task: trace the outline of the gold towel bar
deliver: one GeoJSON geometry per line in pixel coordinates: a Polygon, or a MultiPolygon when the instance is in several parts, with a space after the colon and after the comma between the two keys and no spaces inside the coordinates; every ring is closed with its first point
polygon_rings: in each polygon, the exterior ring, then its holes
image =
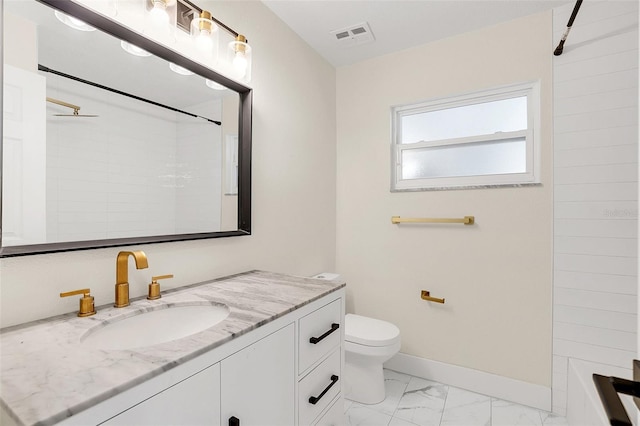
{"type": "Polygon", "coordinates": [[[466,225],[471,225],[475,223],[475,219],[474,216],[466,216],[463,218],[402,218],[399,216],[392,216],[391,221],[393,224],[408,223],[462,223],[466,225]]]}
{"type": "Polygon", "coordinates": [[[425,290],[422,290],[421,293],[421,299],[429,301],[443,304],[445,303],[445,299],[443,298],[438,298],[432,297],[430,296],[430,292],[425,290]]]}

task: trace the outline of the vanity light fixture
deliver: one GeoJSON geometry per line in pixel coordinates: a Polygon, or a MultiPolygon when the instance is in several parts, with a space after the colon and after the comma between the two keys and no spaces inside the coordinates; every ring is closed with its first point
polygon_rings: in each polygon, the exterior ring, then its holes
{"type": "Polygon", "coordinates": [[[195,74],[193,72],[185,68],[170,62],[169,64],[169,68],[173,71],[178,74],[187,76],[195,74]]]}
{"type": "Polygon", "coordinates": [[[121,40],[121,45],[122,49],[131,54],[136,56],[145,57],[151,56],[151,53],[150,53],[143,49],[130,43],[123,40],[122,42],[121,40]]]}
{"type": "Polygon", "coordinates": [[[230,42],[228,46],[228,59],[232,66],[234,75],[238,78],[246,82],[249,82],[251,78],[251,48],[247,43],[246,36],[239,34],[236,37],[235,41],[230,42]]]}
{"type": "Polygon", "coordinates": [[[191,22],[191,29],[190,33],[195,43],[197,49],[202,52],[211,53],[217,48],[218,42],[218,25],[212,20],[212,16],[209,11],[203,10],[198,18],[194,18],[191,22]]]}
{"type": "Polygon", "coordinates": [[[165,25],[169,24],[169,14],[167,10],[168,3],[167,5],[168,0],[151,0],[152,7],[149,12],[152,22],[156,25],[165,25]]]}
{"type": "Polygon", "coordinates": [[[97,30],[93,27],[74,17],[65,14],[55,9],[54,13],[56,17],[59,21],[72,28],[77,30],[90,32],[97,30]]]}

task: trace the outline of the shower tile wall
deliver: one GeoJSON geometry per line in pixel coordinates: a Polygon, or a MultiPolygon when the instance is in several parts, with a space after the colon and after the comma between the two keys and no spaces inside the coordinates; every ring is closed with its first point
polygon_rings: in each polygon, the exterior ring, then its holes
{"type": "MultiPolygon", "coordinates": [[[[561,56],[554,57],[554,217],[553,412],[565,415],[567,405],[567,363],[571,357],[630,369],[636,353],[637,304],[638,134],[638,1],[597,1],[583,3],[561,56]]],[[[561,37],[573,7],[572,3],[554,10],[554,39],[556,43],[561,37]]]]}
{"type": "MultiPolygon", "coordinates": [[[[48,96],[81,105],[81,113],[100,115],[95,118],[54,117],[55,113],[71,113],[70,109],[47,105],[47,239],[60,241],[113,238],[138,235],[159,235],[185,231],[176,228],[176,219],[185,215],[178,210],[176,200],[188,197],[188,191],[199,181],[215,182],[211,174],[220,174],[220,153],[211,156],[197,155],[192,145],[200,143],[191,127],[202,125],[190,118],[186,119],[171,111],[167,111],[89,86],[77,87],[77,83],[48,75],[48,96]],[[217,168],[208,163],[212,160],[217,160],[217,168]],[[126,186],[115,186],[125,182],[126,186]]],[[[220,220],[220,197],[211,197],[208,204],[202,199],[202,209],[197,210],[218,225],[220,220]]],[[[221,134],[208,131],[206,141],[220,152],[221,134]]]]}

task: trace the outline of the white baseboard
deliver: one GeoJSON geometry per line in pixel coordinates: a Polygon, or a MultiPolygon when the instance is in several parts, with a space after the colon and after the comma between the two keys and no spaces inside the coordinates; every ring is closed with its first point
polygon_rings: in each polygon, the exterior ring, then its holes
{"type": "Polygon", "coordinates": [[[390,360],[384,364],[384,368],[438,382],[493,397],[509,401],[547,411],[551,411],[552,405],[552,397],[551,388],[472,369],[444,363],[401,353],[399,353],[390,360]]]}

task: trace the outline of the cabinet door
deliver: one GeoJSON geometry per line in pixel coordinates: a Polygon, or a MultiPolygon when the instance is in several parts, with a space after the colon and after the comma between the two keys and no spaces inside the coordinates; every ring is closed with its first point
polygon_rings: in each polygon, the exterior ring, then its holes
{"type": "Polygon", "coordinates": [[[294,425],[295,386],[294,345],[294,325],[291,324],[221,361],[221,425],[226,426],[271,426],[294,425]]]}
{"type": "Polygon", "coordinates": [[[134,425],[138,426],[189,425],[220,425],[220,367],[218,363],[186,379],[125,411],[101,424],[113,426],[118,425],[129,426],[134,425]]]}

